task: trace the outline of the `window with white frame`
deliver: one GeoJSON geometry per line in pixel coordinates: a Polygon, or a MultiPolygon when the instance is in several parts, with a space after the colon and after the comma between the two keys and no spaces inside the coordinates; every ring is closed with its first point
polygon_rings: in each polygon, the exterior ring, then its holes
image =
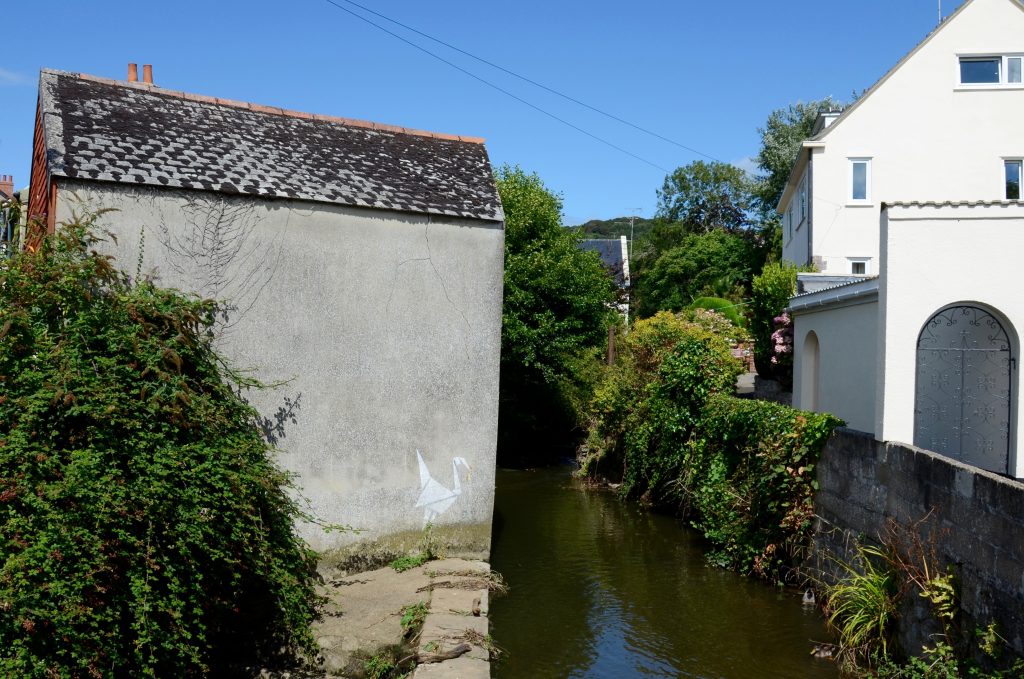
{"type": "Polygon", "coordinates": [[[970,86],[1024,86],[1022,82],[1022,63],[1024,63],[1024,55],[1012,55],[996,55],[964,56],[959,57],[959,64],[960,84],[970,86]]]}
{"type": "Polygon", "coordinates": [[[850,158],[850,187],[848,198],[851,203],[870,203],[871,168],[871,159],[867,158],[850,158]]]}
{"type": "Polygon", "coordinates": [[[1009,159],[1004,161],[1005,189],[1005,198],[1009,200],[1021,200],[1021,191],[1022,169],[1024,169],[1022,159],[1009,159]]]}
{"type": "Polygon", "coordinates": [[[854,275],[866,275],[870,273],[870,258],[849,258],[850,266],[850,273],[854,275]]]}

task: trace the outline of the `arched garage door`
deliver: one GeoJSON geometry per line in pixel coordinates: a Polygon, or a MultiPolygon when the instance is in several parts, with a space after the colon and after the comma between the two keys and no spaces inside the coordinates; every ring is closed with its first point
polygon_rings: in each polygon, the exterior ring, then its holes
{"type": "Polygon", "coordinates": [[[1007,333],[1000,321],[982,308],[964,305],[947,308],[934,315],[922,329],[917,346],[914,444],[972,465],[1000,473],[1007,473],[1010,437],[1012,347],[1007,333]]]}

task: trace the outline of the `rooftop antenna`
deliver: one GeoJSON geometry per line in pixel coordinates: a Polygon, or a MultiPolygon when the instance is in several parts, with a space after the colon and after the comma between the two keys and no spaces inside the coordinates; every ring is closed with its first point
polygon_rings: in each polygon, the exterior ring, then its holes
{"type": "Polygon", "coordinates": [[[634,213],[630,216],[630,239],[629,243],[630,245],[630,249],[632,249],[633,240],[633,236],[634,222],[636,217],[636,213],[642,210],[642,208],[632,208],[630,211],[634,213]]]}
{"type": "Polygon", "coordinates": [[[941,24],[943,19],[942,12],[942,0],[938,0],[938,23],[941,24]]]}

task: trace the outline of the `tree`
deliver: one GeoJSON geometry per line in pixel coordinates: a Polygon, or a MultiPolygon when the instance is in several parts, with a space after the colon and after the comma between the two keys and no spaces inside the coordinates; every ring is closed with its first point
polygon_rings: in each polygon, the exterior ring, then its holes
{"type": "Polygon", "coordinates": [[[502,332],[499,432],[499,453],[506,461],[540,447],[555,448],[570,441],[577,411],[587,399],[589,362],[605,345],[608,325],[618,321],[612,306],[615,299],[614,284],[595,253],[578,249],[578,234],[561,227],[561,198],[549,191],[537,174],[526,174],[521,168],[504,166],[496,172],[496,181],[505,212],[505,278],[502,332]]]}
{"type": "Polygon", "coordinates": [[[212,346],[216,304],[130,278],[117,270],[110,258],[98,254],[91,219],[65,226],[32,253],[20,253],[0,266],[0,473],[0,646],[0,676],[218,676],[283,655],[317,652],[310,625],[317,615],[316,556],[295,533],[294,521],[303,515],[294,498],[290,477],[277,467],[259,429],[258,414],[239,397],[238,388],[257,384],[229,371],[212,346]]]}
{"type": "Polygon", "coordinates": [[[677,246],[661,254],[644,272],[637,285],[637,313],[644,318],[662,310],[678,311],[690,305],[697,296],[706,295],[726,297],[742,296],[742,291],[749,285],[755,260],[755,249],[749,239],[741,235],[718,230],[705,234],[687,234],[677,246]]]}
{"type": "Polygon", "coordinates": [[[732,165],[718,162],[695,161],[676,170],[666,177],[663,186],[658,192],[658,207],[656,216],[666,222],[682,224],[687,232],[705,234],[717,229],[736,232],[748,226],[754,186],[744,171],[732,165]]]}
{"type": "Polygon", "coordinates": [[[756,186],[756,205],[764,221],[774,218],[776,208],[788,181],[791,170],[803,141],[810,137],[815,122],[820,112],[841,109],[843,104],[829,97],[821,100],[797,103],[771,112],[764,127],[757,129],[761,136],[761,147],[756,160],[763,177],[756,186]]]}

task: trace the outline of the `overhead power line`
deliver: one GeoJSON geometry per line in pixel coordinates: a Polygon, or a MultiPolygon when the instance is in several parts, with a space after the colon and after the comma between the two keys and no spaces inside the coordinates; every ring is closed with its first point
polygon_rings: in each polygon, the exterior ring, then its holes
{"type": "Polygon", "coordinates": [[[655,138],[716,162],[723,162],[715,157],[651,130],[628,120],[622,118],[546,85],[447,42],[351,0],[340,0],[347,4],[353,6],[436,43],[502,72],[605,117],[632,128],[655,138]]]}
{"type": "MultiPolygon", "coordinates": [[[[340,10],[345,12],[445,64],[546,116],[613,149],[666,173],[671,173],[671,170],[630,151],[571,122],[499,86],[428,49],[408,39],[332,0],[324,0],[329,4],[340,10]]],[[[366,10],[376,15],[381,16],[371,10],[366,10]]],[[[360,5],[350,4],[365,9],[360,5]]]]}

